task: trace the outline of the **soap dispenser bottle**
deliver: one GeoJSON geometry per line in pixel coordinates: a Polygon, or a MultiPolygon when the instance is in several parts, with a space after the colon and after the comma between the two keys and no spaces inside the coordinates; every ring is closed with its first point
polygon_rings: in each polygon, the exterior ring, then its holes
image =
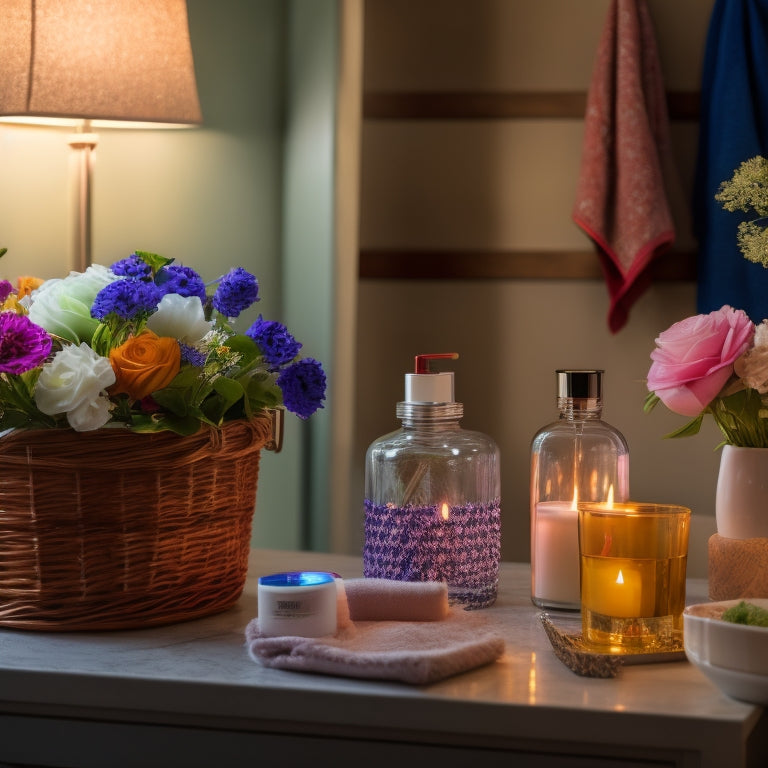
{"type": "Polygon", "coordinates": [[[579,501],[601,502],[626,501],[629,497],[629,451],[624,435],[602,419],[603,395],[603,370],[567,370],[556,370],[558,420],[541,428],[532,439],[530,501],[531,529],[532,602],[541,608],[580,610],[580,574],[577,505],[579,501]]]}
{"type": "Polygon", "coordinates": [[[367,450],[365,468],[365,537],[363,553],[364,577],[412,581],[447,581],[449,602],[469,608],[480,608],[493,604],[497,594],[500,553],[500,462],[498,446],[486,434],[461,428],[459,422],[463,414],[463,404],[454,401],[454,372],[431,372],[430,360],[459,358],[457,353],[416,355],[414,373],[405,374],[405,400],[396,404],[396,416],[403,422],[400,428],[375,440],[367,450]]]}

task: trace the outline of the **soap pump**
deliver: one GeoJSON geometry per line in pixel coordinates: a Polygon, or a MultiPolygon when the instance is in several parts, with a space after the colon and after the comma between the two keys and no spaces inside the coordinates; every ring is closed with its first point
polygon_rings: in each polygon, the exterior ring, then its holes
{"type": "Polygon", "coordinates": [[[416,354],[414,373],[405,373],[405,400],[396,404],[396,416],[403,422],[400,428],[375,440],[367,450],[365,468],[365,539],[363,553],[364,577],[409,581],[447,581],[449,602],[473,609],[490,605],[496,600],[500,554],[500,459],[497,444],[487,435],[460,427],[464,404],[454,401],[454,372],[432,372],[431,361],[458,359],[458,353],[416,354]]]}

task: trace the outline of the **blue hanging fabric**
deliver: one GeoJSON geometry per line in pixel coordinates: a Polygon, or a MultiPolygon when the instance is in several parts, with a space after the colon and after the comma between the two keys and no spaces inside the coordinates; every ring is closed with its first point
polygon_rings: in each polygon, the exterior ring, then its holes
{"type": "Polygon", "coordinates": [[[737,228],[740,221],[757,218],[755,213],[727,212],[714,197],[722,181],[728,181],[743,161],[768,152],[768,0],[716,0],[710,20],[702,73],[700,131],[693,204],[694,232],[699,243],[697,307],[699,312],[706,313],[718,309],[725,304],[744,310],[755,323],[768,317],[768,269],[745,259],[737,244],[737,228]]]}

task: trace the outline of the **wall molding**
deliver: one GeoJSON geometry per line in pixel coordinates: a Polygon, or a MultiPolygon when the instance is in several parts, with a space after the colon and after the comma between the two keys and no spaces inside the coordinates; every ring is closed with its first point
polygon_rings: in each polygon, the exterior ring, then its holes
{"type": "MultiPolygon", "coordinates": [[[[603,280],[603,274],[598,255],[592,251],[495,250],[469,249],[434,250],[417,249],[361,249],[358,274],[361,279],[424,279],[447,280],[500,279],[536,279],[603,280]]],[[[696,252],[671,251],[657,258],[650,268],[654,280],[675,282],[696,280],[696,252]]]]}
{"type": "MultiPolygon", "coordinates": [[[[432,91],[369,91],[363,95],[363,118],[373,120],[469,120],[492,119],[584,119],[587,96],[586,91],[511,91],[507,92],[477,91],[452,92],[432,91]]],[[[667,100],[670,119],[680,121],[698,121],[700,94],[692,91],[669,91],[667,100]]]]}

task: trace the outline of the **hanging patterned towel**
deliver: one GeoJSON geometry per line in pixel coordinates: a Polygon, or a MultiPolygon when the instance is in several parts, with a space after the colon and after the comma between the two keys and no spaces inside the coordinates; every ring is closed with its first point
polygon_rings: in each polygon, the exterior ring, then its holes
{"type": "Polygon", "coordinates": [[[754,214],[727,212],[714,198],[721,182],[729,180],[742,162],[758,155],[768,156],[768,0],[717,0],[712,10],[702,71],[700,131],[693,205],[694,226],[699,248],[697,310],[705,314],[727,304],[744,310],[755,323],[768,316],[768,269],[745,259],[737,244],[737,227],[742,220],[755,218],[754,214]]]}
{"type": "Polygon", "coordinates": [[[674,241],[675,233],[664,182],[665,167],[671,165],[671,158],[666,98],[651,19],[645,0],[612,0],[597,52],[587,100],[581,163],[572,220],[596,243],[610,298],[608,326],[615,333],[625,325],[631,307],[647,287],[650,279],[648,267],[674,241]]]}

